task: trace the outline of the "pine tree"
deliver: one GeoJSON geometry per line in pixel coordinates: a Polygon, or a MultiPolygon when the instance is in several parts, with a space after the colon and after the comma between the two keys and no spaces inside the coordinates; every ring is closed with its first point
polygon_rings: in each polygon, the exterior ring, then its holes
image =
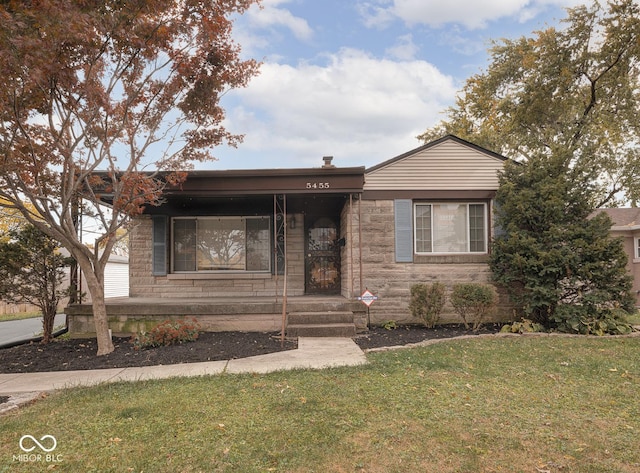
{"type": "Polygon", "coordinates": [[[500,177],[500,187],[496,196],[496,224],[502,230],[493,242],[490,264],[495,280],[506,288],[516,306],[524,317],[558,330],[580,333],[620,332],[627,329],[620,316],[633,310],[633,298],[630,293],[631,280],[626,270],[627,257],[621,241],[610,237],[609,233],[612,223],[606,214],[598,214],[590,218],[592,205],[590,201],[592,177],[588,171],[568,167],[565,159],[536,157],[525,164],[508,163],[500,177]]]}

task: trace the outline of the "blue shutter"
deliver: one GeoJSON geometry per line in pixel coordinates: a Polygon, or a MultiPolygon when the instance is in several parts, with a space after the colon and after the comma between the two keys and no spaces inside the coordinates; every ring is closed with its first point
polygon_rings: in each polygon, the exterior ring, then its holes
{"type": "Polygon", "coordinates": [[[153,226],[152,235],[153,239],[152,272],[153,276],[163,276],[167,275],[167,216],[153,216],[152,219],[153,226]]]}
{"type": "Polygon", "coordinates": [[[412,200],[408,199],[398,199],[394,201],[395,229],[395,248],[396,262],[413,262],[413,217],[412,213],[413,207],[412,200]]]}

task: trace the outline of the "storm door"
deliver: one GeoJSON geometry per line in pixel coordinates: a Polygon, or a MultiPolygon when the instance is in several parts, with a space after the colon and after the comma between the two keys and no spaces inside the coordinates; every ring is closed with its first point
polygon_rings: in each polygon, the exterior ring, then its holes
{"type": "Polygon", "coordinates": [[[340,292],[340,251],[338,226],[332,219],[324,217],[312,221],[306,230],[305,243],[306,252],[305,265],[305,276],[306,294],[336,294],[340,292]]]}

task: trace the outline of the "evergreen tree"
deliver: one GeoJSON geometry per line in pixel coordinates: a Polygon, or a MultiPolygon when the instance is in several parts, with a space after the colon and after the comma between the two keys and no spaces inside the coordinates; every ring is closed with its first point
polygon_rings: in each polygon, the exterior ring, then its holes
{"type": "Polygon", "coordinates": [[[490,262],[495,280],[506,288],[522,315],[550,328],[577,333],[617,333],[628,329],[620,316],[634,310],[631,292],[631,280],[626,270],[626,256],[621,240],[610,238],[609,233],[612,223],[606,214],[598,214],[589,219],[592,207],[589,197],[592,193],[593,180],[589,173],[569,168],[563,158],[536,157],[529,160],[526,164],[508,163],[500,177],[500,187],[496,196],[496,224],[502,230],[494,240],[490,262]]]}
{"type": "Polygon", "coordinates": [[[57,242],[41,232],[32,225],[26,225],[20,229],[11,231],[9,240],[0,242],[0,299],[15,303],[28,303],[36,306],[41,310],[43,317],[43,343],[48,343],[52,339],[55,317],[60,300],[68,294],[69,290],[63,288],[64,268],[70,264],[71,259],[60,254],[57,242]]]}

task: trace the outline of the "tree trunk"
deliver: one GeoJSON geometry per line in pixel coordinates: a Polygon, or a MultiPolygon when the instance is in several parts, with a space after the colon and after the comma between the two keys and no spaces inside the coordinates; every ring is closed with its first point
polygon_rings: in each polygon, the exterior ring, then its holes
{"type": "Polygon", "coordinates": [[[43,318],[43,338],[41,343],[46,344],[52,340],[53,336],[53,331],[55,319],[57,308],[57,304],[48,303],[50,304],[45,304],[41,307],[43,318]]]}
{"type": "MultiPolygon", "coordinates": [[[[98,356],[109,354],[114,350],[112,339],[109,333],[108,321],[105,302],[103,277],[98,277],[94,271],[90,263],[87,269],[85,262],[79,262],[81,268],[83,269],[89,291],[92,301],[92,308],[98,348],[97,353],[98,356]]],[[[102,269],[102,276],[104,273],[104,269],[102,269]]],[[[100,267],[96,264],[96,268],[100,267]]]]}

